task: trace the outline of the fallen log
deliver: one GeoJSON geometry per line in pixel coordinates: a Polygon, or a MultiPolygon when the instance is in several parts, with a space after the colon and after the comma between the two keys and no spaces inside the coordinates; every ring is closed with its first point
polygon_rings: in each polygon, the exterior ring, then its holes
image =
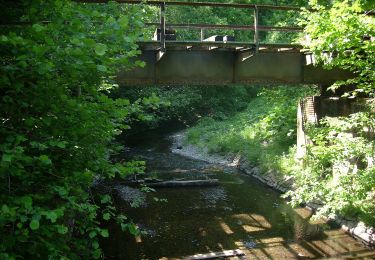
{"type": "Polygon", "coordinates": [[[147,186],[152,187],[189,187],[208,186],[215,186],[219,185],[219,180],[217,179],[209,179],[207,180],[176,180],[166,181],[151,183],[147,183],[147,186]]]}
{"type": "Polygon", "coordinates": [[[243,256],[245,255],[241,250],[237,249],[235,250],[229,250],[217,252],[213,252],[204,254],[196,254],[191,256],[187,256],[182,258],[184,260],[203,260],[210,259],[225,258],[239,256],[243,256]]]}
{"type": "Polygon", "coordinates": [[[143,184],[149,185],[147,184],[152,183],[156,183],[161,182],[163,181],[159,179],[155,179],[147,178],[145,179],[133,180],[119,181],[117,182],[123,185],[132,186],[137,186],[143,184]]]}

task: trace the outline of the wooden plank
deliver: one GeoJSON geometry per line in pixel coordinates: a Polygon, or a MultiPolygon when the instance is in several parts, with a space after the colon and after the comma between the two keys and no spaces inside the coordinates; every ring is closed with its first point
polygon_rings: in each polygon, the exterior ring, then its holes
{"type": "Polygon", "coordinates": [[[239,256],[243,256],[245,255],[241,250],[237,249],[235,250],[227,250],[219,252],[215,252],[203,254],[197,254],[190,256],[184,257],[181,259],[186,260],[203,260],[208,259],[225,258],[239,256]]]}

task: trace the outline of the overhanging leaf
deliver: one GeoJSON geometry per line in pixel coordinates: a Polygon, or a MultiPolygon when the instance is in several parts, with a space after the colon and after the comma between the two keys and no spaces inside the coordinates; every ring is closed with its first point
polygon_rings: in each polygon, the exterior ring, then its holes
{"type": "Polygon", "coordinates": [[[108,237],[109,235],[109,233],[107,229],[103,229],[100,231],[100,235],[103,237],[108,237]]]}
{"type": "Polygon", "coordinates": [[[95,46],[95,53],[100,56],[103,56],[107,51],[107,45],[101,43],[97,43],[95,46]]]}
{"type": "Polygon", "coordinates": [[[107,71],[107,67],[103,65],[97,65],[97,70],[102,72],[106,72],[107,71]]]}
{"type": "Polygon", "coordinates": [[[32,230],[36,230],[39,229],[39,220],[35,219],[32,219],[29,225],[29,226],[32,230]]]}

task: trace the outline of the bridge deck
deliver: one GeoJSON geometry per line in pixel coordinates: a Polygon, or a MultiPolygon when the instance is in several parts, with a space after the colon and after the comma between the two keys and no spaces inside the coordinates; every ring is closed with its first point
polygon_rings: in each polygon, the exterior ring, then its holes
{"type": "MultiPolygon", "coordinates": [[[[166,50],[201,50],[224,51],[232,51],[241,52],[247,50],[255,50],[257,44],[246,42],[240,42],[230,41],[226,42],[212,41],[166,41],[166,50]]],[[[302,46],[297,44],[277,43],[259,43],[259,51],[264,52],[269,51],[273,52],[284,51],[290,51],[299,52],[302,50],[302,46]]],[[[141,50],[152,50],[156,51],[160,50],[160,41],[143,41],[138,43],[141,50]]]]}

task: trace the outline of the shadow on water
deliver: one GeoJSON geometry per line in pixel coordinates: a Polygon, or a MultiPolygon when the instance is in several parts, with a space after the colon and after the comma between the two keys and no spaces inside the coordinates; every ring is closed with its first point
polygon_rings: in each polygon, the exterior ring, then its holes
{"type": "Polygon", "coordinates": [[[251,177],[243,175],[235,170],[186,158],[169,153],[169,141],[158,136],[150,139],[143,139],[143,144],[129,149],[124,157],[135,157],[147,161],[147,172],[161,179],[181,178],[188,179],[216,178],[220,180],[220,185],[215,187],[161,188],[155,193],[148,193],[145,203],[138,208],[131,208],[128,201],[138,190],[120,185],[116,187],[123,196],[118,199],[118,207],[137,224],[139,228],[146,233],[136,238],[123,232],[115,225],[109,225],[111,237],[103,243],[106,259],[179,259],[184,256],[235,249],[240,249],[247,255],[242,259],[297,259],[320,258],[334,256],[338,259],[345,258],[375,258],[375,253],[367,249],[341,230],[330,226],[322,221],[310,221],[311,214],[305,208],[293,209],[281,199],[279,194],[261,184],[251,177]],[[165,198],[169,202],[155,202],[154,197],[165,198]]]}

